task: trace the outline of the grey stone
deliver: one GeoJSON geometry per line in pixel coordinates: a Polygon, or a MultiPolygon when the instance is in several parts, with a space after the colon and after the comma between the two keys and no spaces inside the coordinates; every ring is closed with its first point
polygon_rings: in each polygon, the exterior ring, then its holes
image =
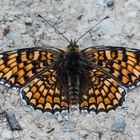
{"type": "Polygon", "coordinates": [[[111,127],[111,130],[115,132],[122,132],[124,130],[125,126],[125,122],[124,118],[117,118],[119,119],[115,119],[111,127]]]}
{"type": "Polygon", "coordinates": [[[63,121],[63,117],[61,113],[56,113],[58,114],[54,114],[55,118],[59,121],[57,122],[62,122],[63,121]]]}
{"type": "Polygon", "coordinates": [[[7,45],[11,48],[14,48],[15,44],[15,41],[13,39],[9,39],[7,43],[9,44],[7,45]]]}
{"type": "Polygon", "coordinates": [[[7,19],[9,22],[13,22],[15,19],[16,18],[12,15],[9,15],[7,18],[7,19]]]}
{"type": "Polygon", "coordinates": [[[113,7],[114,5],[114,1],[112,0],[108,0],[107,3],[107,7],[113,7]]]}
{"type": "Polygon", "coordinates": [[[26,25],[31,26],[33,22],[33,19],[30,17],[26,17],[25,22],[26,25]]]}
{"type": "Polygon", "coordinates": [[[8,130],[9,129],[5,129],[3,130],[1,135],[3,139],[9,140],[13,139],[13,136],[12,131],[8,130]]]}
{"type": "Polygon", "coordinates": [[[76,18],[79,20],[81,20],[83,16],[84,15],[81,15],[76,18]]]}
{"type": "Polygon", "coordinates": [[[79,130],[78,134],[79,134],[80,137],[87,137],[89,134],[87,130],[79,130]]]}

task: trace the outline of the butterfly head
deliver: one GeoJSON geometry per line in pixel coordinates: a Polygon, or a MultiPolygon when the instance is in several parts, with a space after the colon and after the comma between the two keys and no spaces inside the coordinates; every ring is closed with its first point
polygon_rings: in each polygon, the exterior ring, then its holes
{"type": "Polygon", "coordinates": [[[71,40],[69,45],[67,46],[66,50],[69,51],[79,51],[79,47],[76,43],[78,42],[75,40],[71,40]]]}

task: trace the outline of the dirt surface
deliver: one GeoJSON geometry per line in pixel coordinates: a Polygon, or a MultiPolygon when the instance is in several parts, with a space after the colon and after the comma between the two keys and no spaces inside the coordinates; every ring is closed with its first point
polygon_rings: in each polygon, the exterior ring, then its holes
{"type": "MultiPolygon", "coordinates": [[[[63,32],[69,40],[77,38],[84,33],[98,21],[107,15],[111,18],[104,21],[78,42],[78,45],[82,48],[98,45],[112,45],[140,49],[140,0],[121,0],[117,1],[105,0],[0,0],[0,50],[1,52],[9,50],[39,46],[51,46],[63,49],[68,45],[68,42],[54,31],[49,25],[43,22],[44,21],[37,16],[40,14],[44,17],[61,32],[63,32]]],[[[73,110],[67,115],[49,115],[36,112],[31,109],[22,102],[20,98],[19,92],[13,89],[9,89],[4,86],[0,85],[0,140],[78,140],[85,140],[83,139],[92,140],[140,140],[140,88],[137,88],[128,93],[125,104],[121,107],[114,111],[112,111],[106,114],[92,114],[82,113],[80,114],[78,110],[73,110]],[[16,118],[23,130],[19,131],[11,131],[7,122],[1,110],[11,111],[14,113],[16,118]]]]}

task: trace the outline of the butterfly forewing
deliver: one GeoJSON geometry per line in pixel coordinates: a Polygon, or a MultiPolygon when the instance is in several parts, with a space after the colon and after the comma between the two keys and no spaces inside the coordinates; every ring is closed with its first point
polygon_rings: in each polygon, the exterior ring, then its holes
{"type": "Polygon", "coordinates": [[[0,79],[1,83],[5,83],[12,87],[16,87],[18,88],[22,86],[28,82],[30,78],[34,76],[45,68],[48,67],[50,67],[53,63],[54,59],[57,57],[60,52],[60,50],[53,50],[45,48],[24,48],[26,49],[22,49],[11,51],[5,52],[0,54],[0,79]]]}
{"type": "Polygon", "coordinates": [[[124,86],[128,88],[132,88],[133,87],[138,86],[140,79],[140,50],[131,49],[127,48],[117,47],[113,46],[115,47],[100,46],[102,47],[93,47],[82,50],[83,55],[85,55],[90,61],[99,66],[99,67],[113,76],[124,86]]]}

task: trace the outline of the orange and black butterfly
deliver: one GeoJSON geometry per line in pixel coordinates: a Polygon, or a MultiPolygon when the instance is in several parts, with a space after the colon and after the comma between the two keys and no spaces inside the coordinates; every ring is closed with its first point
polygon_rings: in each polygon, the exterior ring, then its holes
{"type": "Polygon", "coordinates": [[[1,83],[6,85],[10,87],[14,87],[19,89],[23,98],[27,104],[31,106],[35,109],[40,110],[43,112],[49,112],[54,113],[58,111],[61,112],[64,110],[69,110],[69,107],[74,104],[78,104],[80,110],[94,111],[96,113],[103,112],[107,112],[120,106],[124,103],[126,93],[132,88],[138,86],[140,82],[140,50],[111,46],[106,46],[92,47],[81,50],[77,44],[78,39],[77,41],[69,41],[69,45],[67,46],[66,51],[60,49],[43,47],[28,48],[4,52],[0,54],[0,79],[1,83]]]}

